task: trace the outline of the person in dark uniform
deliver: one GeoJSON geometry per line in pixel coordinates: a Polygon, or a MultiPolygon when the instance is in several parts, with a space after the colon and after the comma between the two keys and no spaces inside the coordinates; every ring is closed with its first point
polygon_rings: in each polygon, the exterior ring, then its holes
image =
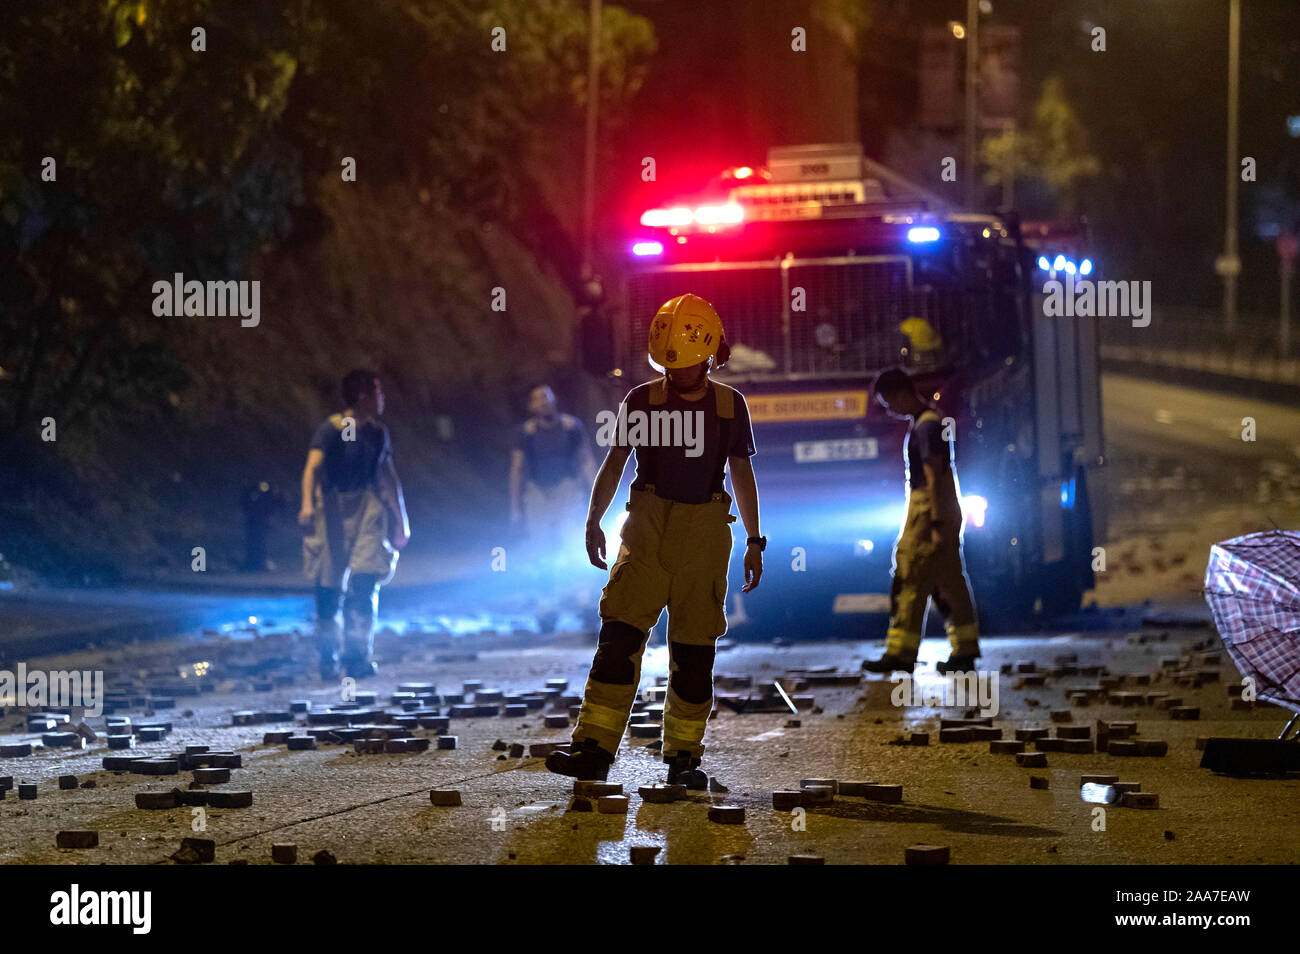
{"type": "Polygon", "coordinates": [[[343,377],[342,390],[346,410],[321,421],[314,434],[302,478],[302,504],[298,523],[312,531],[304,540],[304,569],[315,585],[317,619],[315,629],[322,679],[331,680],[342,674],[358,679],[376,672],[371,657],[379,588],[393,577],[399,552],[409,540],[410,532],[401,484],[396,472],[388,430],[378,419],[384,409],[384,396],[377,373],[358,369],[343,377]],[[344,617],[341,633],[336,619],[341,609],[344,617]]]}
{"type": "Polygon", "coordinates": [[[980,651],[975,609],[961,553],[963,517],[960,506],[952,443],[945,437],[942,412],[924,401],[906,370],[893,368],[880,372],[874,384],[876,399],[894,416],[910,420],[904,460],[907,501],[905,521],[895,547],[891,596],[891,615],[884,656],[863,663],[863,669],[873,672],[913,671],[930,600],[945,618],[951,649],[950,659],[936,666],[941,673],[972,671],[980,651]]]}
{"type": "Polygon", "coordinates": [[[617,754],[640,678],[641,661],[649,634],[666,607],[670,672],[663,722],[663,755],[670,782],[700,787],[704,734],[713,702],[713,668],[716,640],[726,632],[725,598],[732,543],[731,498],[724,489],[724,471],[729,468],[737,507],[749,537],[744,555],[745,592],[759,585],[766,539],[760,535],[758,495],[750,457],[756,452],[747,405],[738,391],[710,379],[709,372],[725,363],[729,350],[717,312],[703,299],[687,293],[664,304],[652,321],[649,339],[650,362],[665,375],[631,390],[622,405],[606,459],[593,485],[587,520],[586,547],[591,564],[605,570],[606,540],[599,524],[616,492],[629,455],[635,450],[637,465],[619,548],[599,605],[602,625],[571,746],[548,757],[546,765],[552,772],[584,779],[604,779],[617,754]]]}
{"type": "Polygon", "coordinates": [[[541,632],[553,631],[558,615],[558,607],[567,570],[572,570],[567,555],[581,538],[585,504],[584,483],[594,479],[595,468],[588,436],[580,421],[572,415],[559,412],[555,396],[550,386],[540,385],[532,389],[529,396],[530,415],[521,428],[512,454],[509,486],[511,524],[522,527],[526,538],[525,557],[538,589],[538,621],[541,632]]]}

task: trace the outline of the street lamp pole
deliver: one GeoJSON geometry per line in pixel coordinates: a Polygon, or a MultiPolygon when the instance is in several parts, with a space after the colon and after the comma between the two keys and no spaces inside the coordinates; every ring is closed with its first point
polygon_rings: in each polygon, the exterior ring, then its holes
{"type": "Polygon", "coordinates": [[[971,209],[975,207],[978,195],[977,150],[978,88],[978,46],[979,0],[969,0],[965,27],[966,57],[965,69],[966,77],[965,121],[965,162],[963,172],[966,184],[965,195],[965,205],[971,209]]]}
{"type": "Polygon", "coordinates": [[[1237,318],[1237,275],[1239,271],[1238,254],[1238,185],[1239,181],[1238,110],[1240,70],[1240,0],[1230,0],[1228,103],[1227,125],[1226,212],[1224,254],[1224,311],[1225,331],[1234,331],[1237,318]]]}
{"type": "Polygon", "coordinates": [[[593,271],[595,186],[598,113],[602,0],[590,0],[589,19],[589,59],[587,85],[587,100],[585,151],[582,255],[583,280],[589,279],[593,271]]]}

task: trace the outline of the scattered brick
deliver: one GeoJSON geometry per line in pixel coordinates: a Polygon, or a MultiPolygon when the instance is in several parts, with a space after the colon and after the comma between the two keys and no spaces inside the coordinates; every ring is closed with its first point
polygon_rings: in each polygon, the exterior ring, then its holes
{"type": "Polygon", "coordinates": [[[60,790],[74,790],[78,788],[78,780],[76,775],[61,775],[58,779],[58,785],[60,790]]]}
{"type": "Polygon", "coordinates": [[[658,738],[662,729],[658,723],[650,722],[645,723],[631,723],[628,730],[630,735],[634,738],[658,738]]]}
{"type": "Polygon", "coordinates": [[[629,851],[629,856],[631,864],[636,865],[654,865],[657,856],[660,850],[659,846],[630,846],[629,851]]]}
{"type": "Polygon", "coordinates": [[[198,768],[193,771],[194,777],[194,781],[201,784],[222,784],[230,781],[231,773],[231,769],[221,768],[198,768]]]}
{"type": "Polygon", "coordinates": [[[674,802],[684,799],[687,794],[685,785],[678,784],[670,785],[652,785],[639,787],[638,792],[643,801],[653,804],[661,804],[674,802]]]}
{"type": "Polygon", "coordinates": [[[108,734],[106,740],[109,748],[113,750],[121,750],[134,748],[136,740],[134,734],[108,734]]]}
{"type": "Polygon", "coordinates": [[[213,862],[215,856],[215,842],[209,839],[191,838],[183,838],[179,849],[171,857],[179,863],[185,864],[213,862]]]}
{"type": "Polygon", "coordinates": [[[626,814],[629,806],[629,798],[625,795],[619,794],[617,795],[606,795],[602,796],[597,799],[597,808],[598,812],[606,814],[626,814]]]}
{"type": "Polygon", "coordinates": [[[1038,776],[1030,775],[1030,789],[1045,790],[1049,789],[1049,778],[1042,776],[1038,776]]]}
{"type": "Polygon", "coordinates": [[[917,845],[908,846],[905,850],[905,864],[910,865],[916,865],[935,866],[948,864],[950,859],[950,848],[947,846],[917,845]]]}
{"type": "Polygon", "coordinates": [[[175,808],[177,804],[175,797],[171,791],[165,792],[141,792],[135,794],[135,804],[138,809],[149,810],[166,810],[175,808]]]}
{"type": "Polygon", "coordinates": [[[908,736],[908,740],[909,744],[917,746],[928,746],[930,737],[928,732],[911,732],[908,736]]]}
{"type": "Polygon", "coordinates": [[[443,807],[454,807],[462,805],[462,800],[460,790],[432,790],[430,793],[430,800],[432,805],[443,807]]]}
{"type": "Polygon", "coordinates": [[[1116,781],[1111,785],[1114,789],[1122,794],[1132,792],[1140,792],[1140,782],[1130,781],[1116,781]]]}
{"type": "Polygon", "coordinates": [[[297,845],[289,843],[276,843],[272,845],[272,861],[276,864],[284,864],[291,865],[296,863],[297,859],[297,845]]]}
{"type": "Polygon", "coordinates": [[[593,806],[591,800],[585,797],[575,796],[571,798],[570,803],[566,811],[589,813],[593,811],[593,806]]]}
{"type": "Polygon", "coordinates": [[[337,865],[337,859],[333,853],[326,849],[322,849],[312,856],[312,862],[316,865],[337,865]]]}
{"type": "Polygon", "coordinates": [[[975,741],[975,729],[972,727],[956,727],[954,728],[940,729],[939,736],[940,743],[965,743],[975,741]]]}
{"type": "Polygon", "coordinates": [[[61,849],[88,849],[97,847],[99,843],[98,831],[70,831],[59,831],[56,835],[56,846],[61,849]]]}
{"type": "Polygon", "coordinates": [[[773,809],[780,811],[791,811],[803,805],[803,791],[787,791],[775,791],[772,793],[773,809]]]}
{"type": "Polygon", "coordinates": [[[230,809],[251,807],[253,800],[252,791],[217,791],[210,791],[206,793],[206,802],[208,806],[216,808],[230,808],[230,809]]]}
{"type": "Polygon", "coordinates": [[[458,737],[453,735],[440,735],[437,741],[437,748],[440,750],[453,750],[457,748],[458,744],[458,737]]]}
{"type": "Polygon", "coordinates": [[[835,796],[835,789],[828,785],[801,785],[802,800],[801,804],[808,806],[833,803],[835,796]]]}
{"type": "Polygon", "coordinates": [[[1032,753],[1021,753],[1014,755],[1018,766],[1028,768],[1044,768],[1048,766],[1046,753],[1040,751],[1032,753]]]}
{"type": "Polygon", "coordinates": [[[1055,723],[1070,723],[1073,719],[1073,713],[1067,709],[1065,710],[1051,710],[1050,715],[1051,721],[1055,723]]]}
{"type": "Polygon", "coordinates": [[[889,803],[899,803],[902,799],[902,786],[895,784],[867,784],[861,791],[861,796],[868,800],[889,803]]]}
{"type": "Polygon", "coordinates": [[[793,855],[788,857],[788,864],[794,866],[808,866],[825,865],[825,858],[820,856],[810,855],[793,855]]]}
{"type": "Polygon", "coordinates": [[[317,739],[313,736],[304,735],[300,736],[294,735],[286,739],[286,744],[289,751],[298,751],[313,750],[317,749],[317,739]]]}
{"type": "Polygon", "coordinates": [[[1154,793],[1146,793],[1138,791],[1129,791],[1123,793],[1120,804],[1124,807],[1140,809],[1157,809],[1159,805],[1158,795],[1154,793]]]}
{"type": "Polygon", "coordinates": [[[990,754],[1018,754],[1024,752],[1026,744],[1023,740],[994,740],[990,742],[990,754]]]}
{"type": "Polygon", "coordinates": [[[709,806],[708,813],[709,821],[721,824],[743,824],[745,817],[745,809],[741,806],[721,805],[709,806]]]}
{"type": "Polygon", "coordinates": [[[1176,706],[1169,708],[1169,713],[1172,719],[1177,720],[1190,721],[1199,720],[1200,712],[1200,708],[1195,706],[1176,706]]]}

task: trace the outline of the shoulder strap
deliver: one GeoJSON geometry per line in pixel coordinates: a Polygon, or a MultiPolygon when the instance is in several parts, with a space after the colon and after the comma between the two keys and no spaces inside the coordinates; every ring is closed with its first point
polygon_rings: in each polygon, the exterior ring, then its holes
{"type": "Polygon", "coordinates": [[[666,404],[667,400],[667,377],[663,376],[650,383],[648,391],[648,403],[651,405],[659,405],[666,404]]]}
{"type": "Polygon", "coordinates": [[[717,413],[720,418],[727,420],[734,418],[734,405],[735,391],[727,385],[716,382],[711,382],[715,395],[717,413]]]}

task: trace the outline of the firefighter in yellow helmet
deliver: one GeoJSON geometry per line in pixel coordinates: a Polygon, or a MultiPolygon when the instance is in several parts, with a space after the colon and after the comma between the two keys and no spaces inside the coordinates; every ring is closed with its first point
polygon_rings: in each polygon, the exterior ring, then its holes
{"type": "Polygon", "coordinates": [[[743,564],[746,592],[759,585],[766,538],[760,535],[758,495],[750,459],[755,450],[748,408],[741,393],[709,378],[710,372],[724,364],[729,352],[720,318],[708,301],[687,293],[664,303],[651,323],[648,346],[650,361],[664,375],[629,391],[613,424],[601,429],[597,440],[610,448],[594,483],[587,520],[586,547],[591,564],[606,570],[606,540],[599,524],[616,492],[628,457],[635,450],[637,464],[620,545],[599,605],[602,628],[571,745],[546,759],[550,771],[582,779],[605,779],[621,742],[639,682],[642,656],[652,628],[667,608],[670,670],[663,724],[663,754],[669,782],[701,787],[708,781],[699,770],[706,724],[712,708],[715,642],[726,630],[725,601],[732,544],[732,498],[724,489],[724,470],[729,468],[735,501],[748,536],[743,564]]]}
{"type": "Polygon", "coordinates": [[[951,444],[944,433],[942,413],[923,399],[910,375],[899,367],[880,372],[874,384],[876,399],[894,416],[911,420],[906,441],[907,504],[905,521],[895,548],[890,620],[885,653],[880,659],[864,661],[862,669],[873,672],[912,671],[922,637],[925,616],[930,599],[944,617],[951,646],[950,658],[936,666],[941,673],[973,671],[980,652],[974,604],[961,555],[961,512],[951,444]]]}

